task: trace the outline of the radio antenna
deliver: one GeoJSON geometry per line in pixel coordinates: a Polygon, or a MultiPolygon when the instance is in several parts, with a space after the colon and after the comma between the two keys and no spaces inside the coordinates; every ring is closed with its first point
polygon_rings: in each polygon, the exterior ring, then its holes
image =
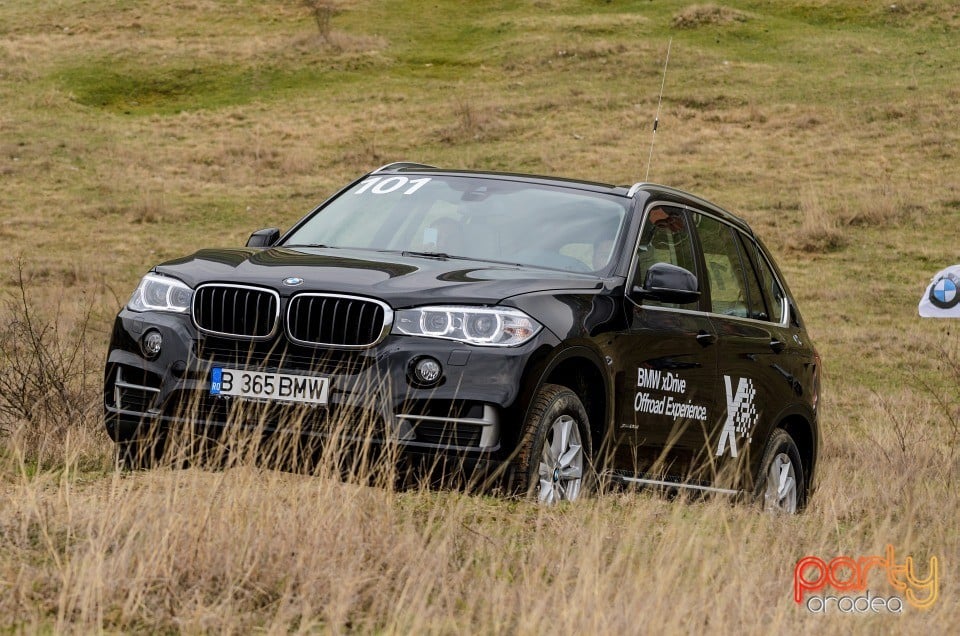
{"type": "Polygon", "coordinates": [[[650,149],[648,157],[648,163],[645,176],[643,181],[648,181],[652,159],[656,134],[661,110],[662,100],[667,70],[672,42],[672,36],[668,41],[668,47],[663,72],[661,87],[658,101],[658,105],[653,127],[650,149]]]}

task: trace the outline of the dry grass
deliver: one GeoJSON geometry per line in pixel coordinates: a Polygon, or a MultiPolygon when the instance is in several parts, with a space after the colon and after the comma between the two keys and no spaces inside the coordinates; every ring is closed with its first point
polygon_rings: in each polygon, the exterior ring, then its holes
{"type": "Polygon", "coordinates": [[[908,208],[911,204],[910,200],[894,190],[889,184],[880,183],[868,186],[863,186],[860,192],[855,192],[845,199],[841,215],[845,223],[849,225],[858,225],[874,227],[895,227],[912,216],[913,221],[917,221],[917,215],[910,213],[918,211],[908,208]]]}
{"type": "Polygon", "coordinates": [[[743,12],[724,6],[720,6],[713,4],[705,4],[701,5],[692,5],[677,13],[672,20],[673,27],[684,29],[692,29],[710,25],[715,26],[723,26],[747,21],[747,15],[743,12]]]}
{"type": "MultiPolygon", "coordinates": [[[[790,519],[767,517],[751,508],[718,500],[670,501],[648,493],[613,493],[575,506],[552,509],[441,490],[414,489],[403,493],[342,480],[323,463],[308,475],[265,469],[246,459],[222,469],[160,469],[136,474],[83,470],[78,461],[103,447],[89,440],[68,439],[44,466],[26,462],[15,441],[0,464],[3,504],[0,614],[6,627],[123,631],[341,631],[534,633],[547,628],[589,633],[623,633],[635,630],[638,614],[667,632],[707,629],[767,633],[770,629],[806,633],[849,629],[850,616],[811,616],[790,601],[793,563],[801,555],[880,554],[888,540],[926,565],[930,555],[942,558],[942,603],[930,612],[907,611],[897,625],[921,630],[951,620],[954,575],[948,558],[960,549],[952,521],[960,513],[953,497],[945,500],[935,494],[956,488],[959,440],[955,422],[929,409],[928,396],[904,392],[866,399],[848,431],[831,425],[818,495],[806,515],[790,519]],[[875,425],[895,419],[908,444],[895,432],[875,425]]],[[[857,617],[864,629],[883,629],[890,617],[857,617]]],[[[877,580],[874,594],[892,594],[877,580]]]]}
{"type": "MultiPolygon", "coordinates": [[[[956,171],[959,58],[949,30],[957,25],[956,7],[946,2],[897,2],[898,10],[855,2],[727,3],[737,15],[727,28],[706,8],[642,2],[635,11],[593,3],[537,2],[494,14],[477,2],[338,3],[326,38],[300,1],[225,3],[204,0],[158,5],[71,1],[5,3],[0,10],[0,237],[9,250],[0,265],[3,335],[22,325],[16,260],[20,253],[36,325],[57,326],[44,346],[59,356],[81,341],[82,351],[65,384],[70,406],[58,406],[54,384],[34,389],[27,410],[3,413],[0,465],[0,629],[47,632],[305,631],[534,633],[548,630],[787,633],[936,630],[958,623],[957,375],[952,322],[919,322],[915,305],[930,275],[952,262],[960,187],[956,171]],[[148,267],[205,245],[241,245],[255,228],[289,225],[345,181],[388,161],[407,159],[440,165],[554,173],[629,184],[643,175],[667,38],[674,38],[651,178],[704,195],[744,216],[770,245],[789,280],[826,366],[820,487],[807,513],[794,519],[773,519],[721,500],[675,501],[650,493],[612,493],[577,506],[547,510],[522,502],[445,489],[369,487],[363,474],[343,481],[334,459],[281,471],[245,455],[227,466],[118,473],[99,417],[100,377],[112,316],[148,267]],[[878,554],[888,542],[924,563],[931,554],[941,558],[941,600],[933,610],[892,617],[813,616],[790,601],[792,568],[799,557],[878,554]],[[164,87],[168,71],[201,73],[192,93],[169,109],[103,107],[85,99],[70,69],[100,72],[125,64],[164,87]],[[701,28],[674,28],[672,20],[688,14],[701,28]]],[[[28,380],[40,376],[8,338],[0,343],[0,377],[9,379],[19,360],[28,380]]],[[[874,593],[892,593],[881,580],[874,593]]]]}
{"type": "Polygon", "coordinates": [[[808,252],[832,251],[842,248],[848,240],[841,229],[839,217],[835,211],[828,210],[821,202],[817,191],[808,187],[801,192],[800,201],[801,224],[792,244],[795,249],[808,252]]]}

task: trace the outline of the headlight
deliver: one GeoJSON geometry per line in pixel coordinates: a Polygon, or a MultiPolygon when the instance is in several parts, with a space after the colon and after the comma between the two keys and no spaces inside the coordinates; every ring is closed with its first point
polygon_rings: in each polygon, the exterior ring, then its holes
{"type": "Polygon", "coordinates": [[[169,277],[152,274],[147,274],[141,281],[127,305],[128,309],[139,312],[148,311],[163,311],[183,313],[189,310],[193,292],[191,288],[178,280],[169,277]]]}
{"type": "Polygon", "coordinates": [[[482,346],[516,346],[526,342],[539,332],[542,326],[520,310],[502,307],[434,306],[396,311],[393,333],[449,339],[482,346]]]}

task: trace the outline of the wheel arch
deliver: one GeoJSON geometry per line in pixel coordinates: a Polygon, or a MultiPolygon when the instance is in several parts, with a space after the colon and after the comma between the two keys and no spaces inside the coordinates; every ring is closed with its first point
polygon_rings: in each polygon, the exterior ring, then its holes
{"type": "Polygon", "coordinates": [[[587,413],[589,420],[591,450],[594,458],[598,456],[613,416],[613,407],[612,384],[608,375],[603,370],[605,366],[599,353],[585,346],[576,346],[566,349],[551,359],[541,374],[534,393],[544,384],[555,384],[567,387],[577,394],[587,413]]]}
{"type": "Polygon", "coordinates": [[[805,485],[808,495],[812,492],[818,452],[818,435],[810,419],[799,413],[793,413],[780,420],[776,428],[782,429],[789,434],[796,444],[799,452],[803,468],[805,485]]]}

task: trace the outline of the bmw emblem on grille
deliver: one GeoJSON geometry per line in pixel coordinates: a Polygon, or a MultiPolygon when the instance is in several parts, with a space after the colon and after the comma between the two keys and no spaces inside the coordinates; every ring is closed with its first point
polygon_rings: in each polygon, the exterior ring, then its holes
{"type": "Polygon", "coordinates": [[[305,281],[301,278],[297,277],[289,277],[282,280],[283,285],[292,287],[297,286],[303,283],[305,281]]]}

